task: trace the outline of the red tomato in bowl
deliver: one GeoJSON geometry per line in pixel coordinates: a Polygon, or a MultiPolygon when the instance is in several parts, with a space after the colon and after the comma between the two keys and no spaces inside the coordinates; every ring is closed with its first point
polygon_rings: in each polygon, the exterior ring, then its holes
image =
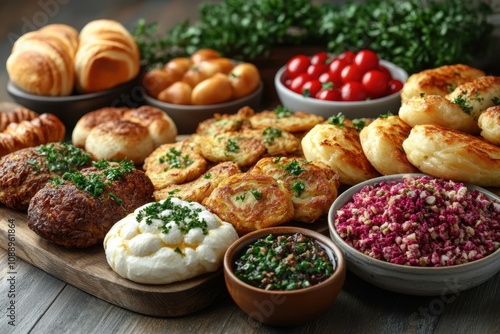
{"type": "Polygon", "coordinates": [[[310,60],[307,56],[303,55],[298,55],[293,57],[287,62],[286,69],[286,74],[288,78],[293,79],[299,75],[300,74],[306,72],[306,71],[310,64],[310,60]]]}
{"type": "Polygon", "coordinates": [[[315,97],[317,93],[318,92],[322,89],[322,85],[320,81],[316,79],[314,79],[304,83],[302,87],[302,95],[308,97],[315,97]]]}
{"type": "Polygon", "coordinates": [[[359,82],[353,81],[351,82],[345,83],[341,88],[341,92],[342,100],[345,101],[362,101],[367,100],[368,96],[361,83],[359,82]]]}
{"type": "Polygon", "coordinates": [[[380,97],[384,95],[388,88],[388,83],[389,81],[386,74],[378,70],[369,70],[363,74],[361,81],[364,89],[370,98],[374,99],[380,97]]]}
{"type": "Polygon", "coordinates": [[[365,72],[372,69],[377,69],[379,66],[379,59],[378,55],[374,52],[370,50],[362,50],[357,53],[356,54],[354,59],[353,62],[355,64],[359,67],[362,72],[365,72]]]}

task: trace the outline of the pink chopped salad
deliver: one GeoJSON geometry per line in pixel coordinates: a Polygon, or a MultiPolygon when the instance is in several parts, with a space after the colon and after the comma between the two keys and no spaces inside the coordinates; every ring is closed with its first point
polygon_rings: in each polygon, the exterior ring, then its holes
{"type": "Polygon", "coordinates": [[[334,224],[339,235],[350,245],[359,251],[376,259],[402,265],[432,267],[452,266],[478,260],[492,253],[500,247],[500,203],[478,191],[468,189],[464,184],[426,176],[413,177],[407,174],[402,181],[383,182],[365,186],[353,196],[353,200],[337,211],[337,216],[334,224]]]}

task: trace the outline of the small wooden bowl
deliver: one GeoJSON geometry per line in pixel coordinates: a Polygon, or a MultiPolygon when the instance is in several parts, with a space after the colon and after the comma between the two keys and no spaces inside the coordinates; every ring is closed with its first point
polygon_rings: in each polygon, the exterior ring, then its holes
{"type": "Polygon", "coordinates": [[[339,247],[328,237],[318,232],[303,228],[290,226],[283,226],[258,230],[245,235],[232,244],[226,252],[223,263],[225,280],[228,291],[235,303],[253,319],[267,325],[288,327],[301,325],[322,315],[336,299],[344,284],[346,271],[346,267],[343,255],[339,247]],[[234,267],[235,257],[240,255],[242,250],[249,244],[270,234],[278,235],[299,233],[315,239],[325,248],[335,265],[335,270],[332,276],[320,284],[301,289],[285,291],[267,290],[252,286],[239,279],[234,273],[234,267]]]}

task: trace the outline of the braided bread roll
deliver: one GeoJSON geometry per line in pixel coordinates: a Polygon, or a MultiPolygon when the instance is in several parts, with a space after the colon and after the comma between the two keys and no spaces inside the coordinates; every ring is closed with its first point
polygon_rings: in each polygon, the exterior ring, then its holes
{"type": "Polygon", "coordinates": [[[65,126],[55,115],[46,113],[31,120],[26,120],[16,123],[10,123],[3,132],[0,133],[0,157],[23,148],[31,147],[52,142],[58,142],[64,140],[65,130],[65,126]]]}
{"type": "Polygon", "coordinates": [[[12,110],[8,112],[0,112],[0,131],[4,131],[10,123],[18,123],[22,121],[29,121],[39,116],[38,114],[31,110],[23,107],[17,107],[12,110]]]}

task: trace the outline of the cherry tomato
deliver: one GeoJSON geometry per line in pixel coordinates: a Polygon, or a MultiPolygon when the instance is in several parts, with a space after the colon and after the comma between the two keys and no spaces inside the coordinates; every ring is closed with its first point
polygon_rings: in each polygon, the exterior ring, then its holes
{"type": "Polygon", "coordinates": [[[356,54],[356,55],[353,61],[353,63],[357,65],[361,70],[363,72],[365,72],[372,69],[377,69],[379,66],[379,60],[378,55],[374,52],[370,50],[365,49],[360,51],[356,54]]]}
{"type": "Polygon", "coordinates": [[[306,73],[312,78],[317,79],[324,72],[327,67],[325,64],[321,63],[316,63],[318,64],[311,64],[307,69],[306,73]]]}
{"type": "Polygon", "coordinates": [[[403,86],[403,83],[399,80],[395,79],[391,79],[388,83],[388,88],[386,94],[387,95],[389,95],[397,92],[401,90],[403,86]]]}
{"type": "Polygon", "coordinates": [[[310,61],[308,57],[304,55],[297,55],[293,57],[287,62],[286,69],[286,74],[288,78],[293,79],[296,77],[300,74],[306,72],[306,71],[310,64],[310,61]]]}
{"type": "Polygon", "coordinates": [[[388,80],[386,74],[378,70],[369,70],[363,74],[361,82],[364,89],[370,98],[377,98],[383,96],[386,91],[388,87],[388,80]]]}
{"type": "Polygon", "coordinates": [[[368,96],[361,83],[359,82],[352,81],[352,82],[345,83],[341,88],[341,93],[343,102],[344,101],[361,101],[365,100],[369,97],[368,96]]]}
{"type": "Polygon", "coordinates": [[[337,58],[341,59],[345,59],[347,62],[347,64],[351,64],[354,60],[356,54],[352,51],[345,51],[340,54],[339,54],[337,58]]]}
{"type": "Polygon", "coordinates": [[[346,59],[339,58],[335,58],[329,65],[328,67],[328,71],[334,73],[339,73],[349,64],[346,59]]]}
{"type": "Polygon", "coordinates": [[[342,84],[342,80],[340,76],[340,72],[335,72],[335,73],[328,71],[320,75],[318,79],[321,83],[324,83],[331,82],[334,88],[340,88],[340,87],[342,84]]]}
{"type": "Polygon", "coordinates": [[[322,64],[326,65],[329,58],[328,54],[325,52],[318,52],[311,57],[310,62],[313,65],[318,64],[322,64]]]}
{"type": "Polygon", "coordinates": [[[302,87],[305,83],[311,79],[309,75],[306,73],[301,73],[293,79],[292,80],[290,84],[290,89],[295,92],[299,94],[302,94],[302,87]]]}
{"type": "Polygon", "coordinates": [[[315,97],[316,93],[321,90],[322,86],[321,82],[316,79],[314,79],[304,83],[302,87],[302,95],[306,97],[315,97]]]}
{"type": "Polygon", "coordinates": [[[340,89],[321,89],[315,96],[315,98],[322,100],[329,101],[341,101],[342,99],[342,95],[340,89]]]}
{"type": "Polygon", "coordinates": [[[341,72],[341,77],[343,84],[354,81],[356,82],[360,82],[364,71],[361,70],[355,63],[347,65],[341,72]]]}
{"type": "Polygon", "coordinates": [[[379,65],[378,70],[386,74],[387,76],[387,80],[388,80],[392,79],[392,75],[389,69],[383,65],[379,65]]]}

